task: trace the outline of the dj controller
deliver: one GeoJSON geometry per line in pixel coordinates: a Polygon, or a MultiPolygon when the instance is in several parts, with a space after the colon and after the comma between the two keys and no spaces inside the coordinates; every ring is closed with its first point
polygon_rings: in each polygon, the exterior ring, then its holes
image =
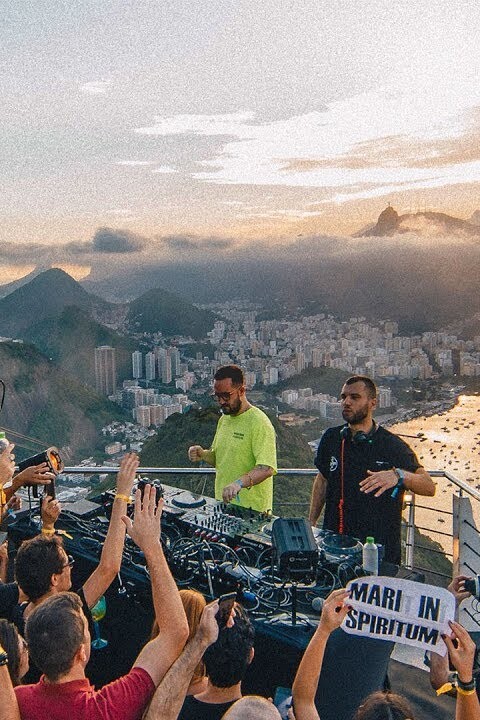
{"type": "MultiPolygon", "coordinates": [[[[161,538],[167,562],[179,588],[194,588],[210,599],[235,590],[239,602],[247,609],[256,631],[256,658],[260,673],[253,667],[246,685],[247,692],[273,694],[275,684],[291,684],[295,668],[319,618],[324,600],[333,589],[344,586],[352,578],[363,575],[361,564],[362,544],[354,538],[313,528],[314,562],[309,562],[306,571],[289,576],[282,572],[276,555],[274,523],[277,517],[232,504],[228,504],[179,488],[165,485],[159,489],[165,500],[162,516],[161,538]],[[278,657],[282,657],[282,674],[279,674],[278,657]],[[265,669],[274,667],[272,678],[265,669]]],[[[109,642],[107,649],[93,653],[89,675],[94,683],[101,685],[128,671],[149,633],[154,616],[148,567],[142,552],[127,535],[124,546],[121,571],[106,593],[108,611],[101,628],[109,642]]],[[[107,491],[92,501],[83,499],[63,505],[56,527],[62,538],[66,552],[75,559],[72,575],[73,588],[80,587],[98,564],[107,533],[114,499],[114,491],[107,491]]],[[[40,532],[40,506],[36,505],[18,513],[15,521],[9,525],[9,537],[15,546],[40,532]]],[[[395,575],[400,568],[383,563],[382,574],[395,575]]],[[[133,506],[129,506],[129,514],[133,513],[133,506]]]]}
{"type": "MultiPolygon", "coordinates": [[[[344,586],[350,579],[364,574],[361,565],[362,545],[358,539],[313,528],[314,563],[310,563],[304,572],[286,576],[276,561],[276,548],[272,546],[273,523],[277,518],[267,513],[261,513],[232,503],[228,504],[181,488],[164,485],[156,487],[164,499],[161,535],[164,551],[172,573],[179,586],[195,588],[211,598],[232,590],[258,617],[269,618],[292,607],[292,590],[299,612],[317,619],[321,602],[333,589],[344,586]]],[[[82,499],[74,503],[65,503],[56,527],[63,532],[63,540],[68,553],[94,564],[98,562],[106,536],[115,493],[108,490],[92,501],[82,499]]],[[[127,535],[124,548],[122,566],[117,582],[135,596],[150,594],[149,572],[143,554],[127,535]]],[[[10,527],[10,536],[17,545],[24,539],[38,534],[40,528],[38,507],[17,514],[17,519],[10,527]]],[[[384,574],[396,574],[398,567],[382,568],[384,574]]],[[[129,506],[129,513],[133,513],[133,506],[129,506]]]]}

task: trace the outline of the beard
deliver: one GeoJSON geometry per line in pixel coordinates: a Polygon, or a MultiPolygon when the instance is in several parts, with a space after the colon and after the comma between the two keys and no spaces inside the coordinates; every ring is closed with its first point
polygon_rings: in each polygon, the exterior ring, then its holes
{"type": "Polygon", "coordinates": [[[241,402],[240,398],[235,399],[237,400],[228,404],[222,405],[221,410],[222,414],[227,415],[237,415],[241,408],[241,402]]]}
{"type": "Polygon", "coordinates": [[[367,404],[362,408],[357,410],[356,412],[343,410],[342,415],[343,419],[350,425],[355,425],[364,421],[369,413],[369,409],[367,404]]]}

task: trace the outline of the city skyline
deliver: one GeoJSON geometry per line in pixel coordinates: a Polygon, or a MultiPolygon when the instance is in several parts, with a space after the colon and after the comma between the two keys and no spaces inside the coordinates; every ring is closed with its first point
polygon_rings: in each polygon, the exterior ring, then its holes
{"type": "Polygon", "coordinates": [[[480,26],[480,8],[472,1],[438,3],[368,0],[359,12],[355,2],[328,3],[305,0],[293,6],[268,0],[260,7],[253,0],[173,3],[82,0],[60,10],[52,0],[35,3],[7,3],[0,50],[3,69],[0,117],[4,152],[0,170],[4,190],[0,204],[2,250],[0,255],[3,283],[29,273],[39,260],[61,266],[78,278],[87,276],[100,251],[106,255],[154,251],[155,257],[170,261],[176,250],[170,239],[186,236],[194,249],[211,240],[213,251],[222,252],[222,242],[293,242],[299,234],[342,236],[359,230],[391,202],[401,212],[430,209],[468,218],[478,207],[479,157],[480,51],[476,40],[480,26]]]}

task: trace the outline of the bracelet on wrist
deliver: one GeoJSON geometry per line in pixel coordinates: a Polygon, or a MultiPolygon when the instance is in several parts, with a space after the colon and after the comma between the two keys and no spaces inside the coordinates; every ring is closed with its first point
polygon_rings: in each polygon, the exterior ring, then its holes
{"type": "Polygon", "coordinates": [[[7,652],[3,650],[3,652],[0,652],[0,667],[3,666],[8,665],[8,656],[7,652]]]}
{"type": "Polygon", "coordinates": [[[475,678],[472,677],[471,681],[465,682],[461,681],[457,674],[456,684],[457,688],[457,689],[466,692],[474,691],[476,688],[476,682],[475,678]]]}
{"type": "Polygon", "coordinates": [[[465,690],[459,686],[457,686],[457,693],[460,695],[467,696],[472,695],[476,693],[476,688],[474,688],[470,690],[465,690]]]}
{"type": "Polygon", "coordinates": [[[115,499],[119,499],[124,501],[128,504],[132,503],[133,502],[133,498],[124,494],[120,493],[116,493],[115,495],[115,499]]]}
{"type": "Polygon", "coordinates": [[[396,498],[400,489],[404,486],[405,474],[403,470],[399,468],[392,468],[394,473],[397,478],[397,482],[392,491],[391,496],[392,498],[396,498]]]}
{"type": "Polygon", "coordinates": [[[235,484],[239,487],[239,491],[244,488],[243,483],[241,479],[242,478],[238,478],[238,479],[234,481],[234,485],[235,484]]]}

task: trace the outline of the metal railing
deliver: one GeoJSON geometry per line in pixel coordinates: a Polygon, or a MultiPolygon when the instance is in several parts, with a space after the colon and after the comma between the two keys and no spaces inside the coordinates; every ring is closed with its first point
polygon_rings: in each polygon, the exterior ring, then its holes
{"type": "MultiPolygon", "coordinates": [[[[469,546],[473,548],[472,555],[480,560],[478,536],[478,525],[475,521],[475,515],[480,516],[480,491],[446,471],[442,470],[429,471],[431,477],[441,479],[452,487],[452,497],[464,501],[461,513],[452,500],[452,510],[439,509],[435,504],[435,497],[431,498],[420,497],[416,499],[414,494],[407,491],[405,495],[404,562],[405,567],[427,572],[439,578],[439,582],[451,576],[451,567],[446,572],[435,568],[441,555],[451,561],[455,570],[459,573],[464,565],[467,574],[480,573],[480,563],[464,562],[464,552],[469,546]],[[441,547],[437,548],[426,541],[426,537],[441,538],[441,547]],[[415,556],[420,554],[423,558],[431,556],[433,561],[426,567],[415,556]],[[448,531],[438,529],[438,523],[448,522],[452,525],[448,531]],[[459,517],[459,513],[471,515],[470,519],[459,517]],[[438,521],[436,525],[429,524],[428,518],[438,521]]],[[[187,476],[194,478],[200,476],[206,478],[215,474],[215,469],[211,467],[139,467],[137,471],[139,475],[154,475],[172,479],[187,476]]],[[[308,507],[308,500],[311,485],[306,483],[302,488],[304,499],[296,502],[277,500],[274,509],[277,514],[290,514],[297,508],[297,515],[305,515],[308,507]]],[[[317,471],[311,468],[280,468],[276,476],[276,496],[284,495],[281,491],[283,480],[297,478],[313,479],[317,471]]],[[[108,475],[118,473],[118,467],[100,466],[67,466],[62,474],[108,475]]],[[[195,490],[190,483],[190,489],[195,490]]]]}

